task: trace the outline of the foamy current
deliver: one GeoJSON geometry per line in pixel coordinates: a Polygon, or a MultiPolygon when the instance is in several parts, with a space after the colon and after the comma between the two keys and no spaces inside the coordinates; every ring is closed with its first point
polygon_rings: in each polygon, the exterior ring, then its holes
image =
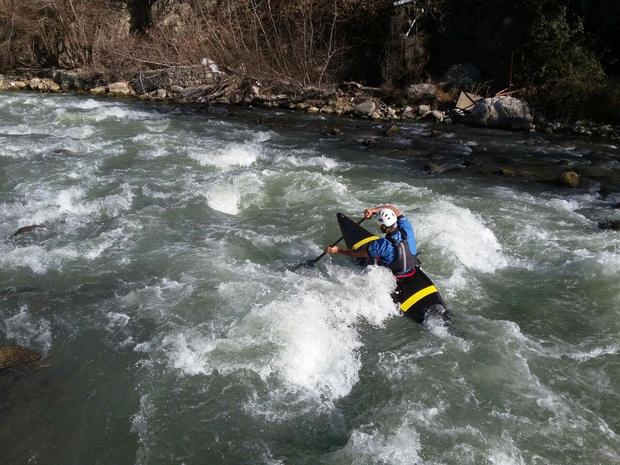
{"type": "MultiPolygon", "coordinates": [[[[620,460],[620,322],[620,235],[598,229],[597,219],[615,216],[618,194],[602,195],[594,182],[576,191],[561,190],[549,183],[528,184],[456,171],[430,177],[414,161],[426,157],[427,126],[404,123],[400,136],[387,148],[370,149],[355,140],[381,131],[375,123],[310,117],[294,113],[264,112],[258,124],[255,110],[191,110],[85,97],[0,93],[0,346],[18,344],[40,352],[44,358],[36,368],[22,372],[0,372],[0,463],[61,464],[75,463],[124,464],[489,464],[514,465],[617,464],[620,460]],[[455,315],[451,329],[433,320],[423,327],[401,316],[389,296],[396,283],[384,267],[357,268],[342,257],[324,258],[317,268],[292,271],[293,266],[316,256],[339,235],[335,214],[340,211],[358,219],[363,209],[381,203],[395,203],[412,219],[424,269],[435,281],[455,315]],[[325,136],[328,125],[344,125],[342,137],[325,136]],[[18,227],[40,225],[32,232],[11,238],[18,227]]],[[[446,127],[432,149],[460,160],[501,149],[510,153],[579,160],[595,152],[609,170],[618,169],[619,149],[596,142],[547,140],[526,134],[489,133],[446,127]]]]}

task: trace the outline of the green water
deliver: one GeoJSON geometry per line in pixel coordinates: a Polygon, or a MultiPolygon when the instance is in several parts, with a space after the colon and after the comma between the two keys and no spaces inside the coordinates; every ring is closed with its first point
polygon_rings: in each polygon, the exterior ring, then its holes
{"type": "Polygon", "coordinates": [[[179,109],[84,97],[0,93],[0,289],[0,344],[17,344],[42,352],[42,364],[24,371],[0,373],[0,464],[185,464],[617,464],[620,460],[620,234],[598,229],[598,219],[615,217],[620,198],[612,186],[620,168],[620,150],[613,144],[447,127],[432,140],[425,125],[403,124],[400,136],[372,148],[357,141],[382,132],[378,124],[254,110],[179,109]],[[341,257],[324,259],[317,269],[292,272],[289,266],[314,257],[339,235],[334,213],[342,211],[357,219],[364,208],[381,203],[395,203],[412,219],[426,272],[433,277],[455,316],[451,330],[435,322],[422,326],[400,316],[390,300],[393,278],[383,268],[356,269],[341,257]],[[513,157],[539,172],[570,166],[599,171],[580,190],[562,190],[550,183],[504,178],[487,174],[513,157]],[[432,176],[421,169],[429,157],[443,157],[459,169],[432,176]],[[18,228],[32,223],[46,226],[22,237],[7,239],[18,228]],[[341,137],[324,135],[332,124],[344,128],[341,137]]]}

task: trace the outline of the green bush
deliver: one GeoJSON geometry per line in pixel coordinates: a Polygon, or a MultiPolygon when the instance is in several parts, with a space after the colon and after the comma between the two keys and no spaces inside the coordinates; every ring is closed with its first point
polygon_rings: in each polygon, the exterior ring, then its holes
{"type": "Polygon", "coordinates": [[[569,22],[565,8],[540,12],[532,26],[529,42],[523,51],[523,66],[519,79],[527,88],[529,100],[548,114],[552,116],[568,119],[591,117],[596,113],[596,96],[600,94],[605,84],[606,78],[601,62],[588,47],[584,35],[583,26],[580,19],[569,22]]]}

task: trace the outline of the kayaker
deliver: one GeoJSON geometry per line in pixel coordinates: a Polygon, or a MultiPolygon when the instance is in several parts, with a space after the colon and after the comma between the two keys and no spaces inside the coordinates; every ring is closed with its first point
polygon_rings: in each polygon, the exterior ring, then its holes
{"type": "Polygon", "coordinates": [[[405,278],[414,276],[417,264],[417,252],[415,235],[411,223],[398,208],[392,205],[385,205],[372,208],[364,209],[364,217],[368,219],[375,215],[381,230],[386,237],[370,242],[367,246],[354,250],[337,246],[327,247],[326,252],[330,254],[338,254],[358,258],[370,258],[375,259],[375,263],[390,268],[397,278],[405,278]]]}

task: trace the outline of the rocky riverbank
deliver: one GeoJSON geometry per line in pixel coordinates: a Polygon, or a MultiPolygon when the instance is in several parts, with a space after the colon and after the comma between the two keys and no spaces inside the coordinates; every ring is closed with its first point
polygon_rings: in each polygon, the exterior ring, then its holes
{"type": "Polygon", "coordinates": [[[414,120],[446,124],[457,122],[475,126],[513,130],[540,131],[547,133],[560,133],[620,141],[620,126],[582,121],[569,124],[548,120],[530,109],[527,103],[512,96],[506,95],[485,98],[463,91],[473,85],[470,66],[455,65],[443,77],[442,82],[417,84],[396,90],[368,87],[352,82],[318,88],[301,88],[288,83],[266,83],[222,69],[212,61],[206,60],[202,65],[168,68],[142,72],[126,80],[109,82],[102,75],[75,70],[44,70],[20,76],[0,77],[0,91],[15,90],[46,92],[82,92],[98,96],[134,97],[144,100],[179,103],[223,104],[286,109],[384,121],[414,120]]]}

